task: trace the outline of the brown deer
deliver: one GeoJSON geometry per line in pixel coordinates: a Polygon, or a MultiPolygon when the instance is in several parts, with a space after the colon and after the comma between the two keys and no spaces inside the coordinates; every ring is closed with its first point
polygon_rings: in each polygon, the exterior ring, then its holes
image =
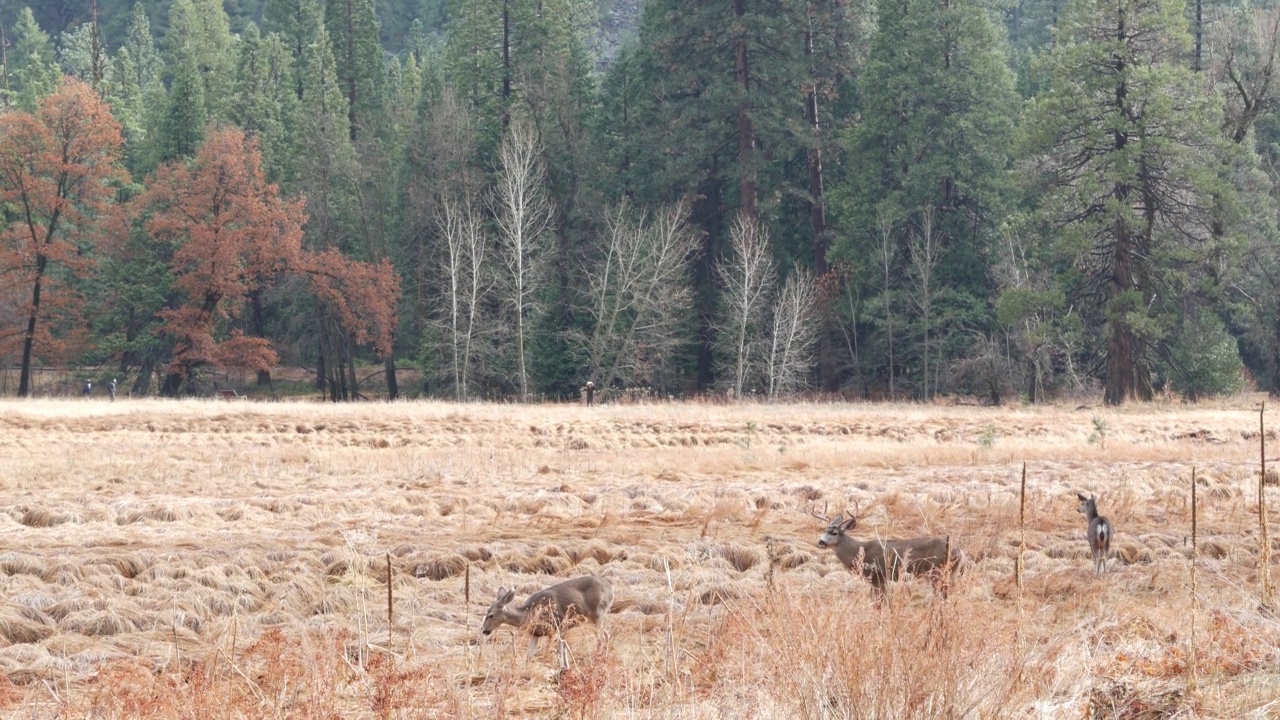
{"type": "Polygon", "coordinates": [[[1092,495],[1088,497],[1078,491],[1077,496],[1080,502],[1078,512],[1084,514],[1088,524],[1087,535],[1090,548],[1094,563],[1095,573],[1103,573],[1106,568],[1106,562],[1109,556],[1111,541],[1114,533],[1112,523],[1106,518],[1098,514],[1096,503],[1096,496],[1092,495]]]}
{"type": "Polygon", "coordinates": [[[921,537],[905,539],[876,540],[857,540],[846,534],[857,526],[857,516],[851,512],[847,521],[841,513],[832,519],[825,516],[826,507],[823,514],[811,513],[816,517],[830,523],[817,542],[820,548],[833,547],[840,562],[853,571],[859,569],[879,595],[883,594],[887,581],[898,579],[903,571],[916,575],[929,575],[936,589],[945,598],[955,574],[965,562],[964,553],[950,544],[950,537],[921,537]]]}
{"type": "Polygon", "coordinates": [[[503,624],[509,624],[527,633],[530,638],[528,658],[533,658],[539,638],[548,635],[556,635],[577,620],[584,618],[597,626],[597,643],[604,634],[603,621],[613,602],[613,593],[609,581],[596,576],[580,576],[551,586],[530,595],[524,603],[517,607],[508,607],[514,598],[514,590],[500,587],[495,600],[486,613],[480,630],[486,637],[503,624]]]}

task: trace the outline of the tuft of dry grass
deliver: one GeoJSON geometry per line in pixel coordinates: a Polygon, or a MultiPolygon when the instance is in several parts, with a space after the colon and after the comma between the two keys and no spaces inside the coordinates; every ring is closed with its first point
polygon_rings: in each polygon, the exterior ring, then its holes
{"type": "Polygon", "coordinates": [[[427,557],[417,561],[413,564],[411,572],[416,578],[425,578],[435,581],[440,581],[460,575],[465,571],[468,560],[458,553],[432,553],[427,557]]]}

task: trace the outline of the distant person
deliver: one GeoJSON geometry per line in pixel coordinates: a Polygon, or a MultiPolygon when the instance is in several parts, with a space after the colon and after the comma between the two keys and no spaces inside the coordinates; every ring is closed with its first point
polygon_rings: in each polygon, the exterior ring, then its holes
{"type": "Polygon", "coordinates": [[[587,406],[592,406],[594,402],[594,396],[595,390],[593,381],[588,381],[585,386],[586,402],[587,406]]]}
{"type": "Polygon", "coordinates": [[[82,395],[85,397],[90,397],[92,390],[91,380],[86,380],[83,385],[82,390],[82,395]]]}
{"type": "Polygon", "coordinates": [[[116,397],[117,386],[117,382],[114,377],[108,384],[108,391],[110,399],[113,402],[116,397]]]}

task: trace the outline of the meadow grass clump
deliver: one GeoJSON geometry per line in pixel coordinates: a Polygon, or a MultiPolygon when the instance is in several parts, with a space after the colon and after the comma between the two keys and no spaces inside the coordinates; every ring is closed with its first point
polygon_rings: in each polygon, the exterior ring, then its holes
{"type": "Polygon", "coordinates": [[[823,719],[831,717],[996,717],[1015,708],[1030,706],[1045,679],[1063,672],[1062,656],[1026,641],[1015,622],[999,621],[973,613],[968,603],[935,600],[874,603],[863,593],[819,591],[781,582],[779,591],[766,598],[754,597],[737,600],[714,631],[698,682],[708,684],[707,692],[728,692],[735,687],[754,687],[759,691],[755,703],[766,716],[823,719]]]}
{"type": "Polygon", "coordinates": [[[0,606],[0,638],[10,644],[28,644],[41,642],[58,632],[55,623],[49,616],[37,609],[22,605],[10,604],[0,606]]]}
{"type": "Polygon", "coordinates": [[[39,507],[27,509],[18,521],[22,525],[34,528],[49,528],[68,523],[80,522],[80,517],[75,514],[52,508],[39,507]]]}
{"type": "Polygon", "coordinates": [[[415,558],[412,560],[411,573],[414,577],[438,581],[443,580],[461,575],[466,570],[468,559],[455,552],[437,552],[428,554],[420,559],[415,558]]]}

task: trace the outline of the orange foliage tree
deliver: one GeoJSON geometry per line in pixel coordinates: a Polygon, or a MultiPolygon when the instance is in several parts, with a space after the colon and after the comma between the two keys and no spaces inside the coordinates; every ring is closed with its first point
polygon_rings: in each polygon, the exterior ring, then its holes
{"type": "Polygon", "coordinates": [[[272,276],[292,268],[300,258],[305,203],[282,199],[276,186],[266,181],[256,140],[247,139],[240,129],[230,128],[212,131],[191,163],[176,161],[160,168],[146,192],[139,199],[148,234],[154,241],[169,244],[175,301],[160,313],[163,323],[160,333],[172,343],[172,355],[162,393],[173,397],[200,367],[238,368],[262,372],[274,366],[278,359],[268,339],[245,335],[237,323],[251,292],[272,276]]]}
{"type": "Polygon", "coordinates": [[[20,396],[31,395],[31,371],[33,356],[64,360],[78,333],[84,332],[79,312],[84,306],[73,281],[92,271],[91,239],[95,228],[113,207],[116,185],[128,179],[121,163],[122,134],[120,126],[89,85],[66,76],[53,94],[41,100],[35,113],[11,110],[0,114],[0,204],[9,220],[0,230],[0,301],[17,301],[17,306],[0,315],[10,321],[0,328],[0,354],[21,346],[20,396]]]}
{"type": "Polygon", "coordinates": [[[401,293],[399,277],[387,259],[372,264],[351,259],[331,248],[315,253],[306,253],[300,269],[309,281],[318,304],[319,332],[328,396],[335,401],[353,399],[356,395],[358,382],[354,373],[354,345],[370,345],[379,356],[386,357],[391,354],[396,320],[396,307],[401,293]]]}

